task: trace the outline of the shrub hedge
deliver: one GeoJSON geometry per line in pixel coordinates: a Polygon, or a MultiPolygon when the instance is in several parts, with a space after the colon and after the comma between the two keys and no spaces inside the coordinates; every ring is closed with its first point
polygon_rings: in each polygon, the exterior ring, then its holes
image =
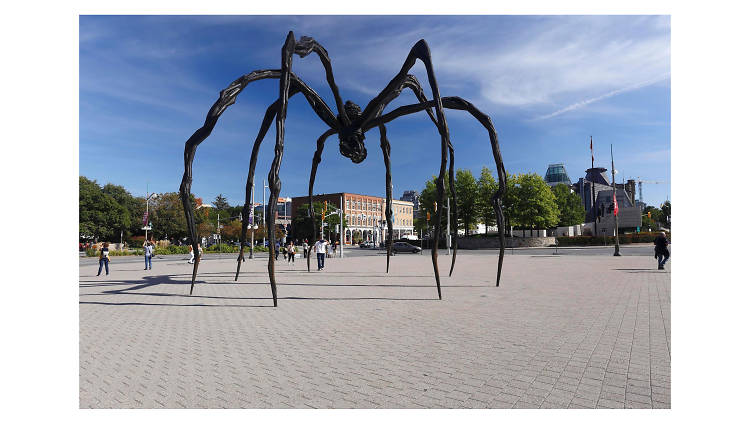
{"type": "MultiPolygon", "coordinates": [[[[573,237],[557,237],[558,245],[561,246],[584,246],[605,245],[605,237],[581,236],[577,236],[573,237]]],[[[619,236],[619,240],[620,244],[645,243],[652,243],[658,235],[658,232],[649,232],[645,233],[638,233],[624,234],[619,236]]],[[[613,245],[615,242],[615,236],[606,236],[606,245],[613,245]]],[[[666,233],[669,240],[671,237],[670,233],[666,233]]]]}

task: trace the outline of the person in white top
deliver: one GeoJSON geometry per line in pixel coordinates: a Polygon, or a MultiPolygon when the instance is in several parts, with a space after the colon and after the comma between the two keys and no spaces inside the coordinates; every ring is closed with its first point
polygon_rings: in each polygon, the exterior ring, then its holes
{"type": "Polygon", "coordinates": [[[313,247],[315,249],[317,256],[318,268],[318,272],[324,268],[324,264],[326,253],[326,247],[328,243],[322,236],[319,241],[314,244],[313,247]]]}
{"type": "Polygon", "coordinates": [[[154,250],[154,246],[153,245],[150,241],[146,240],[143,245],[144,250],[145,264],[145,270],[150,270],[151,268],[151,261],[154,250]]]}

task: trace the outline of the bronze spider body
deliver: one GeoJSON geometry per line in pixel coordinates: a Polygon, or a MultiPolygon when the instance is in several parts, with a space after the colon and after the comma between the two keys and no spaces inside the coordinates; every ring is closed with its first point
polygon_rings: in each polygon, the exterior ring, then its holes
{"type": "MultiPolygon", "coordinates": [[[[184,153],[184,172],[180,192],[191,240],[194,250],[199,250],[192,206],[190,202],[190,189],[192,181],[192,164],[197,146],[209,136],[220,116],[235,100],[238,94],[250,83],[257,80],[271,78],[279,79],[279,98],[268,107],[252,150],[246,187],[246,197],[242,214],[243,229],[249,225],[250,200],[257,157],[260,145],[271,125],[275,120],[276,130],[275,154],[268,176],[268,183],[270,190],[266,221],[273,221],[281,185],[279,173],[284,147],[284,127],[289,97],[301,92],[314,111],[330,128],[318,138],[316,151],[313,158],[309,184],[309,212],[312,213],[312,195],[317,167],[320,162],[326,138],[338,134],[340,153],[355,163],[361,163],[368,155],[364,144],[365,132],[378,126],[385,165],[386,206],[385,212],[389,231],[387,246],[387,273],[392,252],[392,195],[390,163],[390,144],[386,135],[386,123],[404,115],[425,111],[436,126],[441,136],[441,167],[436,183],[437,203],[442,204],[445,193],[444,178],[448,161],[451,196],[455,204],[454,152],[444,114],[444,108],[468,111],[487,129],[497,169],[499,188],[491,199],[497,220],[500,242],[496,286],[499,286],[504,254],[504,219],[501,207],[501,202],[506,183],[506,176],[494,127],[489,117],[461,97],[441,97],[435,77],[427,43],[422,39],[412,47],[400,71],[378,95],[367,104],[364,110],[350,101],[343,104],[333,77],[331,63],[326,50],[314,39],[305,36],[296,41],[291,30],[281,51],[281,68],[277,70],[259,70],[240,77],[224,89],[208,113],[204,124],[186,141],[184,153]],[[293,54],[304,57],[312,52],[316,53],[325,69],[327,81],[336,101],[336,116],[319,95],[291,71],[293,54]],[[425,65],[433,98],[428,101],[416,77],[407,73],[418,59],[425,65]],[[411,89],[420,103],[400,107],[383,115],[383,111],[387,104],[400,95],[404,88],[411,89]]],[[[278,306],[274,267],[275,263],[273,253],[269,254],[268,269],[274,305],[278,306]]],[[[433,241],[432,260],[438,294],[442,299],[437,261],[437,241],[433,241]]],[[[237,261],[236,281],[243,261],[246,230],[242,230],[239,255],[237,261]]],[[[435,216],[435,239],[441,238],[442,207],[438,207],[435,216]]],[[[200,258],[195,257],[190,294],[193,290],[200,258]]],[[[450,276],[455,265],[457,241],[453,248],[450,276]]],[[[268,231],[269,245],[275,244],[275,230],[268,231]]],[[[453,236],[457,239],[457,226],[454,213],[452,217],[453,236]]],[[[306,264],[310,272],[310,253],[306,264]]],[[[315,218],[310,214],[315,232],[315,218]]]]}

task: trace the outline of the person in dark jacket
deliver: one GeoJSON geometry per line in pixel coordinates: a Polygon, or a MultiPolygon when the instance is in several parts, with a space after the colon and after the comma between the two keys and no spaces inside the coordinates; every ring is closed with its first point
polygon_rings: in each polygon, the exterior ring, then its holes
{"type": "Polygon", "coordinates": [[[668,241],[665,232],[660,232],[656,239],[654,240],[655,248],[655,257],[658,261],[658,269],[663,271],[666,261],[670,258],[670,253],[668,249],[668,241]]]}

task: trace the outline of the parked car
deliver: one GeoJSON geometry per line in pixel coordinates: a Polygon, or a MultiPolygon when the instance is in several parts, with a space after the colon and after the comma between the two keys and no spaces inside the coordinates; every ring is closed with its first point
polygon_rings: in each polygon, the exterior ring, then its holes
{"type": "Polygon", "coordinates": [[[369,241],[365,241],[365,242],[360,243],[360,248],[371,248],[373,247],[373,243],[369,241]]]}
{"type": "Polygon", "coordinates": [[[421,251],[422,250],[420,247],[412,245],[408,243],[404,242],[395,242],[393,245],[393,253],[402,252],[408,252],[417,253],[421,251]]]}

